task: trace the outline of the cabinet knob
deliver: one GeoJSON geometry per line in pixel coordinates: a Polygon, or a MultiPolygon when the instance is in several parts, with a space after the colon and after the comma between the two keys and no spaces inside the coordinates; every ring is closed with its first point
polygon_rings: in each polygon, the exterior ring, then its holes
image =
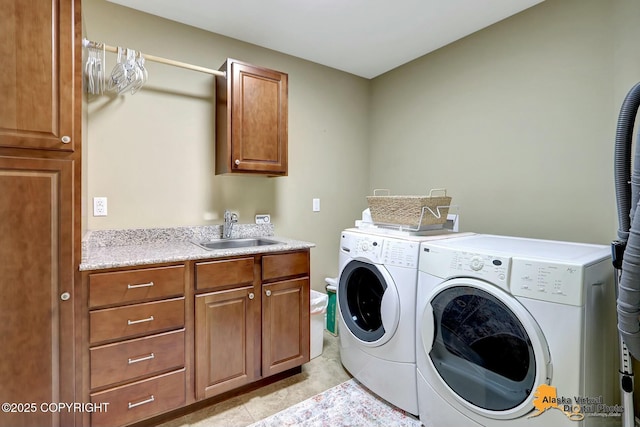
{"type": "Polygon", "coordinates": [[[251,300],[253,300],[255,297],[254,293],[252,291],[250,294],[249,292],[248,298],[251,300]]]}
{"type": "Polygon", "coordinates": [[[271,296],[271,292],[270,290],[266,290],[265,293],[267,297],[271,296]]]}
{"type": "Polygon", "coordinates": [[[61,137],[61,142],[65,144],[67,144],[71,142],[71,137],[65,135],[61,137]]]}
{"type": "Polygon", "coordinates": [[[236,159],[234,163],[235,163],[236,166],[239,166],[240,164],[240,160],[238,159],[236,159]]]}
{"type": "Polygon", "coordinates": [[[65,301],[69,300],[71,296],[69,292],[65,292],[61,294],[60,299],[64,301],[65,301]]]}

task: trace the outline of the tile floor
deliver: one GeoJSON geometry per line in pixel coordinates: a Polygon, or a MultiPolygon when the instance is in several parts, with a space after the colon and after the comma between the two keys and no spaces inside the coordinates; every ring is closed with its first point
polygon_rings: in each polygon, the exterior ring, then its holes
{"type": "Polygon", "coordinates": [[[350,376],[341,365],[339,354],[338,338],[324,330],[323,354],[313,359],[302,367],[302,372],[248,393],[234,397],[211,406],[162,424],[158,427],[243,427],[265,418],[343,382],[349,380],[350,376]]]}

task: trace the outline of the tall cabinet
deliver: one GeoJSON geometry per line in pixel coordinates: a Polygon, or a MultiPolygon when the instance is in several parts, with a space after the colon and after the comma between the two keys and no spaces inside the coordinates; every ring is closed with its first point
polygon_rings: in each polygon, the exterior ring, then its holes
{"type": "Polygon", "coordinates": [[[0,0],[0,133],[0,340],[0,402],[9,403],[0,414],[0,426],[72,426],[77,423],[73,411],[57,411],[41,405],[55,402],[76,403],[74,371],[75,334],[74,327],[74,287],[80,256],[80,245],[81,77],[80,0],[23,1],[0,0]]]}

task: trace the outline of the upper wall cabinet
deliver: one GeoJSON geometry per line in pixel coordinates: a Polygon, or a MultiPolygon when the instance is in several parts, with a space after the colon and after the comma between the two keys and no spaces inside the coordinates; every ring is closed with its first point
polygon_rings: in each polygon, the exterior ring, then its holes
{"type": "Polygon", "coordinates": [[[219,70],[226,72],[226,77],[216,77],[216,174],[233,173],[263,174],[277,176],[286,176],[288,171],[287,157],[288,135],[288,75],[280,72],[248,64],[229,58],[219,70]]]}
{"type": "Polygon", "coordinates": [[[73,55],[74,49],[74,1],[38,1],[37,8],[33,2],[15,1],[2,1],[2,11],[0,15],[0,55],[2,62],[0,69],[0,147],[10,147],[68,151],[74,151],[73,119],[74,115],[73,55]]]}

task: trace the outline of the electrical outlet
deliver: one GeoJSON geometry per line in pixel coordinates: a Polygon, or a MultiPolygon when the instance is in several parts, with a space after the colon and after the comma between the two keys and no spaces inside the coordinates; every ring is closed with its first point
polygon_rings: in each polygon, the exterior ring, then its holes
{"type": "Polygon", "coordinates": [[[94,197],[93,200],[93,216],[107,216],[107,197],[94,197]]]}
{"type": "Polygon", "coordinates": [[[270,222],[270,215],[268,214],[259,214],[255,216],[255,223],[258,224],[269,224],[270,222]]]}

